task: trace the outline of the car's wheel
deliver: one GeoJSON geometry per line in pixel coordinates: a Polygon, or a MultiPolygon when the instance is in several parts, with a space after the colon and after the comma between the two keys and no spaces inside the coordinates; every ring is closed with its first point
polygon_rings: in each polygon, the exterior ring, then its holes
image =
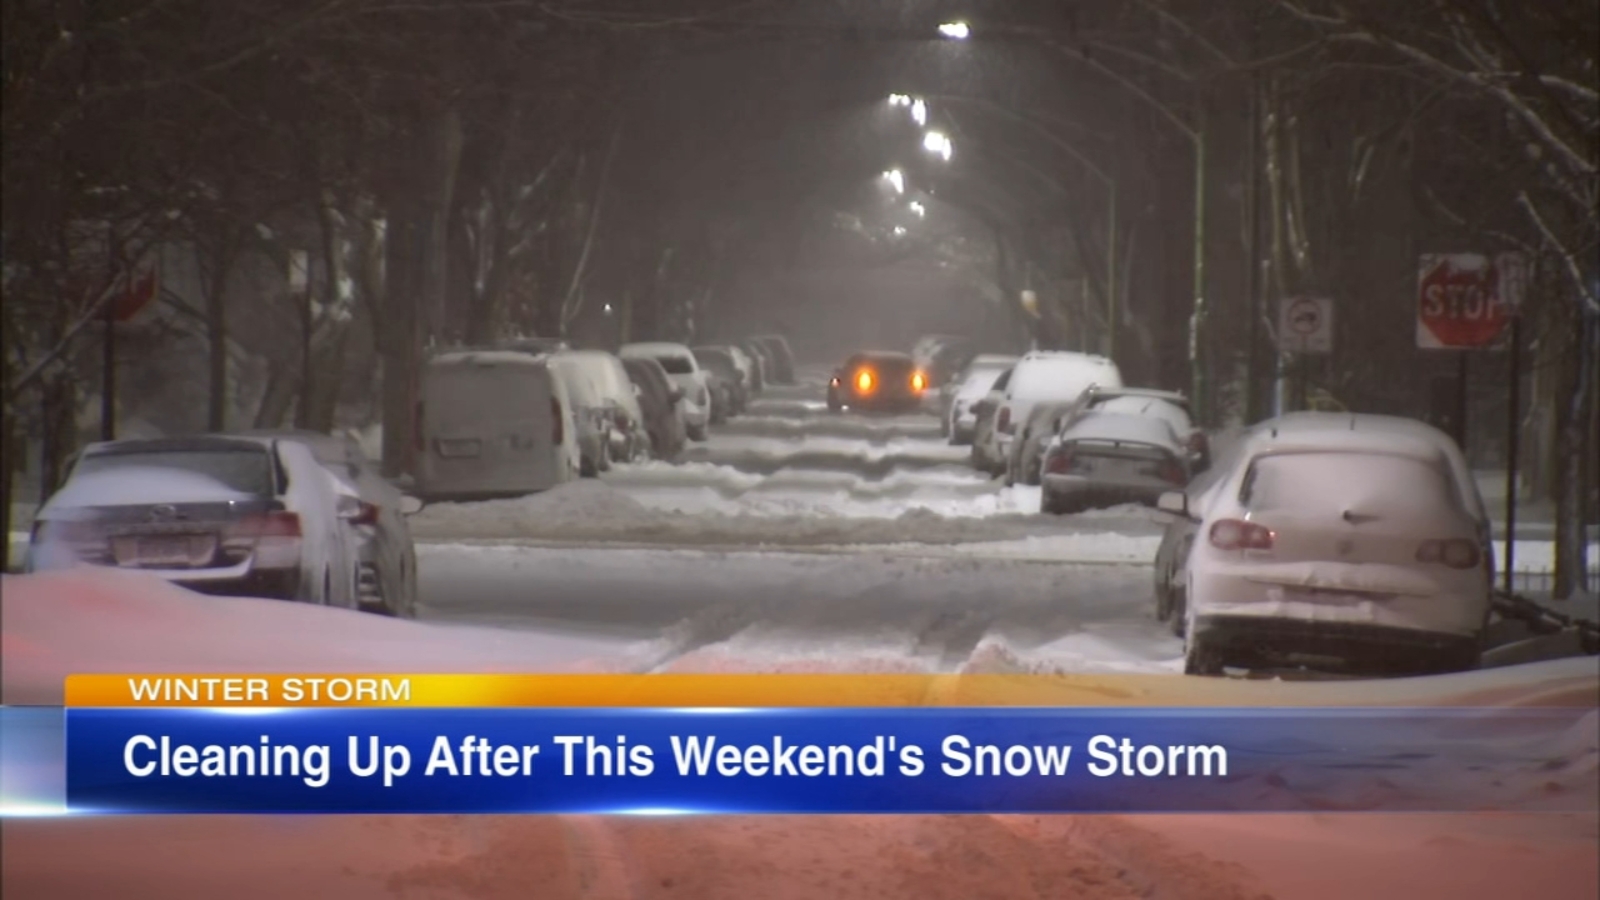
{"type": "Polygon", "coordinates": [[[703,424],[697,425],[689,425],[686,429],[689,440],[696,442],[704,442],[708,439],[707,426],[703,424]]]}
{"type": "Polygon", "coordinates": [[[1185,675],[1213,676],[1223,674],[1223,667],[1220,659],[1213,648],[1202,641],[1191,639],[1186,643],[1184,666],[1185,675]]]}

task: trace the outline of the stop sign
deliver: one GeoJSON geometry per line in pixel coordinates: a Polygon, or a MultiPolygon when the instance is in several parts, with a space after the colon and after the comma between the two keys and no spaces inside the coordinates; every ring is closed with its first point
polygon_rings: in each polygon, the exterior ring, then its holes
{"type": "Polygon", "coordinates": [[[1487,346],[1495,340],[1508,322],[1509,312],[1500,295],[1500,280],[1497,268],[1486,256],[1475,254],[1431,254],[1422,256],[1419,270],[1417,337],[1419,347],[1431,349],[1467,349],[1487,346]]]}

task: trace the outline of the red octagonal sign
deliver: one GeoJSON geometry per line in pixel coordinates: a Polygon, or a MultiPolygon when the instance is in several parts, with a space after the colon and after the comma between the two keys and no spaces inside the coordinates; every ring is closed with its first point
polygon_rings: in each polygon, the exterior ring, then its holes
{"type": "Polygon", "coordinates": [[[1500,277],[1495,262],[1481,254],[1429,254],[1421,257],[1419,270],[1417,336],[1418,347],[1429,349],[1468,349],[1488,346],[1499,336],[1509,319],[1510,312],[1500,293],[1500,277]]]}

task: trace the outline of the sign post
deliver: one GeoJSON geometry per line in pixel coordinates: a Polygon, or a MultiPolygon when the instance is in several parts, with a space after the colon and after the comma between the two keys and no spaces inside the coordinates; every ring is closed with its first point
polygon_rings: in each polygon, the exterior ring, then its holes
{"type": "Polygon", "coordinates": [[[1515,541],[1520,468],[1521,322],[1520,310],[1525,295],[1528,278],[1526,262],[1520,254],[1506,253],[1496,258],[1495,266],[1499,276],[1498,296],[1509,312],[1509,352],[1508,357],[1509,379],[1506,465],[1505,548],[1503,591],[1510,595],[1514,590],[1515,541]]]}
{"type": "Polygon", "coordinates": [[[1450,254],[1424,254],[1419,258],[1418,299],[1416,334],[1419,348],[1459,351],[1456,409],[1452,415],[1454,436],[1465,452],[1466,447],[1468,407],[1467,397],[1469,366],[1466,351],[1487,347],[1500,336],[1510,316],[1500,294],[1500,276],[1496,262],[1484,254],[1454,253],[1450,254]]]}
{"type": "Polygon", "coordinates": [[[1331,354],[1333,342],[1333,300],[1327,297],[1297,296],[1280,300],[1277,333],[1279,351],[1298,355],[1298,405],[1302,410],[1308,405],[1309,383],[1309,356],[1331,354]]]}

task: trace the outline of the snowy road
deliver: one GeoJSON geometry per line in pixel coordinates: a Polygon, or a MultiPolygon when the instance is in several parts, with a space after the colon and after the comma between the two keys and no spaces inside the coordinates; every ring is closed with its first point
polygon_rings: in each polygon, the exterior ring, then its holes
{"type": "Polygon", "coordinates": [[[433,506],[417,518],[424,619],[447,623],[485,625],[614,645],[637,671],[842,669],[862,671],[1173,671],[1182,645],[1153,619],[1148,565],[1159,537],[1159,520],[1148,510],[1128,508],[1065,518],[1039,516],[1037,488],[1006,488],[966,466],[966,448],[947,445],[933,416],[865,417],[827,413],[820,383],[773,390],[674,465],[659,462],[620,468],[604,477],[524,499],[433,506]]]}

